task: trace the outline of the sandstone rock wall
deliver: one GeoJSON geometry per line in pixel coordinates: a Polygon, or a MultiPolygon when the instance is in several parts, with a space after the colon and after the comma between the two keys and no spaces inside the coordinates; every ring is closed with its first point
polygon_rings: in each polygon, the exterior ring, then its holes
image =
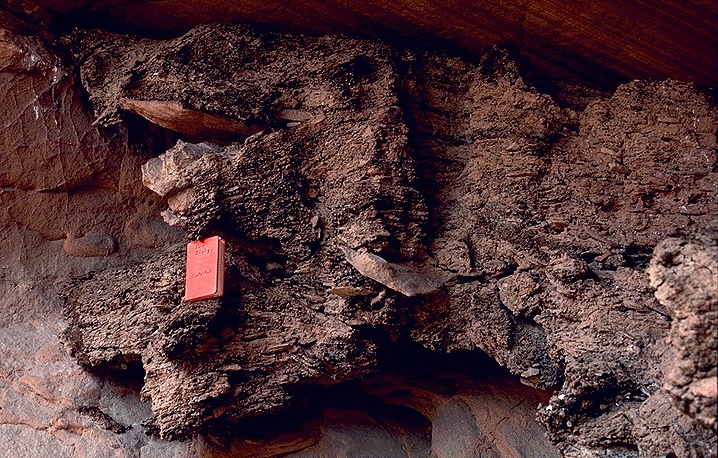
{"type": "Polygon", "coordinates": [[[153,248],[182,237],[182,231],[165,226],[158,213],[163,201],[141,185],[140,165],[143,155],[130,151],[125,128],[101,131],[92,126],[93,117],[72,69],[38,36],[24,36],[0,28],[0,118],[3,122],[0,131],[0,311],[0,457],[65,457],[138,456],[142,452],[159,457],[187,447],[183,444],[165,444],[144,434],[138,423],[152,414],[146,405],[141,404],[126,376],[113,380],[95,377],[70,358],[58,339],[64,327],[57,291],[60,283],[92,271],[143,259],[153,248]]]}
{"type": "Polygon", "coordinates": [[[0,320],[0,444],[9,456],[367,456],[708,456],[715,455],[716,201],[716,108],[707,95],[685,82],[632,81],[607,94],[575,87],[548,96],[532,87],[508,53],[494,48],[477,63],[338,36],[317,37],[257,32],[245,26],[200,26],[176,39],[160,41],[96,31],[77,31],[52,49],[41,36],[24,37],[9,28],[2,35],[2,120],[2,219],[0,320]],[[223,298],[190,303],[181,301],[185,240],[210,234],[220,234],[228,241],[226,294],[223,298]],[[58,54],[67,50],[80,76],[58,54]]]}

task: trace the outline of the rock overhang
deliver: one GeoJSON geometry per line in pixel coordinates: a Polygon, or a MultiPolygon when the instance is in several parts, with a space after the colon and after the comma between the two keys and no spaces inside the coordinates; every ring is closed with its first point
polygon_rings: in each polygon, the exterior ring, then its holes
{"type": "Polygon", "coordinates": [[[213,0],[198,2],[183,0],[152,1],[134,0],[125,2],[72,0],[34,0],[35,4],[47,9],[59,29],[75,26],[92,27],[164,38],[181,35],[196,25],[217,22],[249,22],[277,30],[311,34],[344,33],[367,38],[377,38],[477,57],[489,47],[498,44],[516,49],[541,74],[556,78],[611,85],[635,78],[676,79],[715,86],[718,80],[718,4],[710,0],[637,2],[616,2],[605,0],[585,4],[571,1],[508,1],[468,3],[461,0],[422,2],[407,0],[375,0],[359,3],[348,0],[300,0],[289,2],[278,0],[213,0]]]}

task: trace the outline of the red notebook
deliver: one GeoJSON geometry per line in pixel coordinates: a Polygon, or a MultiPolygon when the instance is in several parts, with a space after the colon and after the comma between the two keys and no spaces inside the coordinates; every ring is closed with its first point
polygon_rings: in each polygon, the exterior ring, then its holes
{"type": "Polygon", "coordinates": [[[225,243],[218,235],[198,241],[191,242],[187,246],[187,252],[185,294],[184,300],[189,301],[220,297],[223,293],[224,281],[224,259],[225,243]]]}

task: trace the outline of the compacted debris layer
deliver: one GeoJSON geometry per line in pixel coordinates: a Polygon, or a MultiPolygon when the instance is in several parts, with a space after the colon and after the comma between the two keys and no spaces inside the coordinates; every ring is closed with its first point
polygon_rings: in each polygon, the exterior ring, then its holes
{"type": "MultiPolygon", "coordinates": [[[[24,161],[3,157],[1,222],[8,236],[32,245],[30,235],[63,255],[54,260],[28,248],[29,255],[69,271],[56,304],[63,309],[61,341],[82,367],[72,369],[102,387],[43,396],[64,409],[54,417],[53,437],[71,457],[87,453],[90,436],[116,441],[119,451],[162,456],[438,456],[699,457],[716,455],[716,332],[718,305],[716,107],[708,93],[684,82],[635,80],[608,92],[571,86],[549,96],[531,86],[507,51],[492,48],[477,63],[340,36],[311,37],[255,31],[242,25],[204,25],[174,39],[154,40],[93,30],[78,30],[60,40],[79,70],[79,79],[38,40],[7,33],[9,71],[31,82],[37,96],[55,97],[52,108],[18,101],[5,109],[27,144],[39,143],[24,161]],[[225,292],[222,298],[183,302],[185,242],[217,234],[227,241],[225,292]],[[55,135],[66,139],[61,157],[42,156],[55,135]],[[43,122],[47,133],[37,140],[21,127],[43,122]],[[51,224],[47,215],[64,204],[66,219],[51,224]],[[125,410],[107,407],[107,399],[134,406],[125,410]],[[135,401],[139,387],[145,406],[135,401]]],[[[33,434],[14,426],[43,424],[23,420],[20,404],[8,402],[0,412],[0,428],[11,441],[33,434]]],[[[12,394],[16,372],[0,367],[2,387],[12,394]]],[[[34,296],[51,295],[39,278],[26,284],[34,296]]],[[[42,393],[45,385],[26,374],[16,379],[42,393]]],[[[21,93],[10,79],[2,79],[3,95],[21,93]]],[[[7,304],[22,297],[8,293],[7,304]]]]}

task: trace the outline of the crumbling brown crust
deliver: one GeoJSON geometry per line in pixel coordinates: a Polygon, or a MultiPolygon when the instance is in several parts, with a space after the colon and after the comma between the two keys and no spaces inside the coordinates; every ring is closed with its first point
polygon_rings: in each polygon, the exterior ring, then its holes
{"type": "Polygon", "coordinates": [[[112,123],[123,119],[121,99],[159,100],[191,110],[270,126],[243,141],[203,145],[181,142],[145,166],[143,182],[169,199],[165,222],[183,227],[192,238],[216,232],[228,241],[227,295],[219,301],[181,302],[182,246],[175,246],[138,265],[105,271],[72,283],[64,292],[67,347],[86,366],[141,361],[147,373],[143,392],[152,403],[157,428],[164,438],[187,436],[218,420],[229,422],[277,411],[288,404],[294,386],[333,384],[366,376],[376,368],[379,334],[391,340],[410,339],[438,352],[483,351],[529,385],[556,391],[537,415],[565,456],[583,456],[593,450],[636,455],[708,456],[714,448],[708,418],[715,410],[715,393],[705,380],[715,377],[715,358],[703,357],[699,371],[667,376],[664,371],[667,348],[689,361],[715,333],[715,299],[676,290],[675,297],[662,293],[663,278],[694,278],[694,271],[715,266],[716,170],[716,108],[690,84],[634,81],[567,109],[525,83],[514,63],[501,51],[492,51],[477,65],[449,58],[401,53],[381,44],[338,37],[307,38],[293,35],[259,34],[238,26],[201,26],[180,38],[159,43],[85,32],[70,39],[95,110],[112,123]],[[686,257],[694,239],[703,239],[699,262],[682,263],[676,274],[661,254],[677,243],[686,257]],[[142,60],[111,59],[129,41],[142,60]]]}

